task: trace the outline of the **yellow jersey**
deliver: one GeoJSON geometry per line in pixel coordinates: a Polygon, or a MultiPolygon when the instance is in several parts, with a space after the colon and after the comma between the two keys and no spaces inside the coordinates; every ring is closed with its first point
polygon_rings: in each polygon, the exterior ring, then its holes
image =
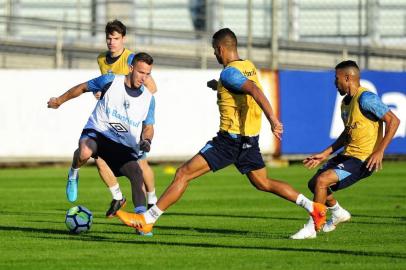
{"type": "Polygon", "coordinates": [[[238,60],[230,63],[224,68],[220,75],[220,79],[217,88],[218,92],[217,97],[217,103],[219,107],[220,117],[220,130],[223,131],[234,134],[239,134],[243,136],[255,136],[260,134],[262,110],[253,98],[253,97],[239,90],[246,80],[251,80],[263,91],[258,79],[257,70],[253,63],[248,60],[238,60]]]}
{"type": "MultiPolygon", "coordinates": [[[[364,161],[369,157],[379,144],[383,137],[383,122],[379,119],[370,119],[362,112],[362,108],[360,106],[360,97],[365,91],[373,95],[377,96],[366,89],[361,86],[356,94],[347,105],[344,98],[341,105],[341,116],[345,126],[345,132],[347,132],[348,137],[348,141],[342,154],[354,157],[364,161]]],[[[382,113],[380,113],[379,118],[383,116],[383,114],[390,109],[384,107],[382,113]]]]}
{"type": "Polygon", "coordinates": [[[103,74],[112,73],[118,75],[127,75],[129,72],[128,61],[128,57],[134,53],[125,48],[122,54],[112,63],[108,63],[107,60],[108,51],[102,53],[97,57],[97,61],[101,72],[103,74]]]}

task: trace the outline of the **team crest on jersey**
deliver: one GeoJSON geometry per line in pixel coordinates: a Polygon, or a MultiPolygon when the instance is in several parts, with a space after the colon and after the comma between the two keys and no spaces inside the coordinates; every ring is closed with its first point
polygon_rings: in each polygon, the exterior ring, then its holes
{"type": "Polygon", "coordinates": [[[128,130],[120,123],[109,123],[113,129],[117,131],[118,132],[128,132],[128,130]]]}
{"type": "Polygon", "coordinates": [[[129,109],[130,105],[129,101],[127,100],[125,100],[123,104],[123,105],[126,110],[129,109]]]}

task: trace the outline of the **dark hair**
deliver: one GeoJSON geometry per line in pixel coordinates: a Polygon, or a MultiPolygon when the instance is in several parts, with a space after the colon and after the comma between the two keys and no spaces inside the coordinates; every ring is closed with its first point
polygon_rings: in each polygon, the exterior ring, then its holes
{"type": "Polygon", "coordinates": [[[224,28],[217,31],[217,32],[213,34],[212,41],[213,45],[218,45],[220,41],[221,41],[226,38],[230,38],[233,44],[232,45],[236,47],[237,45],[237,38],[234,32],[228,28],[224,28]]]}
{"type": "Polygon", "coordinates": [[[356,62],[352,60],[345,60],[347,61],[343,61],[336,65],[335,69],[337,70],[338,69],[351,68],[349,67],[353,68],[357,68],[355,69],[360,70],[356,62]]]}
{"type": "Polygon", "coordinates": [[[126,35],[126,26],[120,21],[116,19],[112,21],[109,21],[106,25],[105,29],[106,37],[108,34],[112,34],[114,32],[116,32],[124,36],[126,35]]]}
{"type": "Polygon", "coordinates": [[[144,52],[140,52],[140,53],[135,54],[131,62],[131,65],[134,66],[135,66],[137,62],[144,62],[149,65],[152,65],[153,63],[153,57],[148,54],[144,52]]]}

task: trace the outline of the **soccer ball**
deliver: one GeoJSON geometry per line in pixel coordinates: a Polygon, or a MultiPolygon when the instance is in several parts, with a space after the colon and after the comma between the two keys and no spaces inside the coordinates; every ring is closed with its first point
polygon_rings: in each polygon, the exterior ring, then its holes
{"type": "Polygon", "coordinates": [[[65,223],[68,229],[71,233],[75,233],[78,234],[89,230],[92,224],[93,220],[93,216],[90,210],[83,206],[74,206],[67,211],[65,219],[65,223]]]}

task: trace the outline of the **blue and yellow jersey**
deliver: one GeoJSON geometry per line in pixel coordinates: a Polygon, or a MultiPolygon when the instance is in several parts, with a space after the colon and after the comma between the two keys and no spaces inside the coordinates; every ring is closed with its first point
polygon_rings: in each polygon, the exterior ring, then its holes
{"type": "Polygon", "coordinates": [[[97,61],[101,72],[103,74],[111,73],[119,75],[127,75],[129,72],[129,62],[132,58],[133,54],[134,53],[127,49],[124,49],[123,53],[119,56],[116,58],[109,58],[108,56],[109,52],[107,51],[102,53],[97,57],[97,61]]]}
{"type": "Polygon", "coordinates": [[[234,134],[239,134],[243,136],[255,136],[260,133],[262,112],[259,106],[253,98],[253,97],[245,93],[241,89],[242,85],[248,80],[252,81],[263,91],[258,79],[257,70],[253,63],[248,60],[238,60],[230,63],[224,68],[220,75],[220,78],[217,89],[218,90],[217,101],[220,113],[220,130],[223,131],[234,134]]]}
{"type": "Polygon", "coordinates": [[[345,130],[348,134],[348,142],[344,149],[343,154],[346,155],[355,157],[361,160],[365,160],[369,157],[379,144],[383,137],[383,123],[381,119],[389,110],[388,106],[383,103],[377,95],[362,87],[360,87],[356,95],[349,100],[347,97],[343,99],[341,106],[341,116],[345,126],[345,130]]]}

